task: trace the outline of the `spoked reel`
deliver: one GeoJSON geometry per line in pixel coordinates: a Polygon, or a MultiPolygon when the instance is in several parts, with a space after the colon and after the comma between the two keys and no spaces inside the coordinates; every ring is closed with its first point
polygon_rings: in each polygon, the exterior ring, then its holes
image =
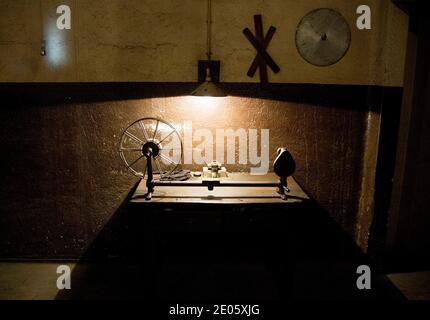
{"type": "Polygon", "coordinates": [[[200,180],[184,181],[177,181],[169,178],[181,162],[183,153],[182,141],[178,132],[172,125],[158,118],[142,118],[131,124],[124,132],[121,137],[119,153],[129,171],[140,178],[146,178],[146,182],[147,192],[145,196],[145,200],[151,200],[155,186],[188,187],[207,187],[209,191],[213,191],[215,187],[277,187],[277,190],[283,200],[287,200],[287,194],[289,191],[287,183],[287,177],[293,174],[295,167],[295,162],[293,158],[286,148],[279,148],[277,152],[277,157],[274,163],[274,170],[280,181],[234,181],[226,179],[210,178],[204,178],[200,180]],[[160,175],[155,179],[153,174],[160,175]]]}
{"type": "Polygon", "coordinates": [[[131,124],[124,132],[121,137],[119,150],[120,156],[129,171],[142,179],[149,175],[152,181],[153,174],[159,174],[160,179],[169,176],[178,166],[181,162],[183,153],[182,142],[181,138],[177,130],[170,124],[160,119],[151,117],[140,119],[131,124]]]}

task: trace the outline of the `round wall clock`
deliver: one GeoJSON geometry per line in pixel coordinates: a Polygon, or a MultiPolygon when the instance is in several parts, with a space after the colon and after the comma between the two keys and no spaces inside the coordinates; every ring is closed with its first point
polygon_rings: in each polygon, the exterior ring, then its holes
{"type": "Polygon", "coordinates": [[[345,55],[349,48],[351,39],[351,31],[348,23],[340,13],[332,9],[326,8],[321,8],[312,11],[303,17],[297,27],[295,41],[299,54],[308,62],[317,66],[328,66],[336,63],[345,55]]]}

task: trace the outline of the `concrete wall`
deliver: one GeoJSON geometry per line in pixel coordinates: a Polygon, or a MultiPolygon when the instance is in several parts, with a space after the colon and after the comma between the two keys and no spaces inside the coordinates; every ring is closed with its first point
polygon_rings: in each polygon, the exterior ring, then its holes
{"type": "MultiPolygon", "coordinates": [[[[280,145],[290,148],[298,163],[297,178],[304,186],[359,244],[365,251],[371,222],[379,120],[379,105],[367,97],[370,90],[377,90],[373,85],[402,86],[407,17],[387,0],[369,0],[373,15],[372,31],[359,31],[355,28],[356,8],[362,1],[319,0],[311,1],[214,0],[213,58],[221,60],[221,80],[231,94],[212,110],[201,111],[202,106],[191,102],[186,96],[194,86],[182,82],[195,82],[197,77],[197,59],[205,59],[205,28],[206,2],[199,0],[126,0],[0,0],[0,82],[0,94],[3,107],[0,112],[1,126],[1,145],[7,152],[1,160],[3,181],[1,185],[0,252],[2,257],[79,257],[121,204],[135,181],[123,168],[117,153],[119,135],[126,126],[140,117],[157,116],[175,124],[191,119],[196,128],[270,128],[271,154],[280,145]],[[304,14],[318,7],[331,7],[341,12],[352,26],[352,44],[347,54],[338,64],[323,68],[310,65],[298,55],[294,42],[295,28],[304,14]],[[258,85],[237,83],[258,81],[258,76],[252,79],[245,75],[256,53],[242,33],[244,27],[253,27],[253,14],[262,14],[265,29],[274,24],[278,29],[268,50],[282,70],[278,75],[269,74],[270,82],[299,84],[278,84],[260,92],[258,85]],[[72,31],[56,30],[56,6],[67,3],[72,9],[72,31]],[[41,57],[40,51],[42,38],[47,42],[47,56],[41,57]],[[23,84],[18,82],[55,82],[48,84],[23,84]],[[134,83],[129,82],[156,82],[160,84],[134,83]],[[62,82],[78,82],[74,86],[62,82]],[[107,84],[111,81],[128,82],[107,84]]],[[[229,170],[244,170],[239,165],[229,170]]]]}
{"type": "MultiPolygon", "coordinates": [[[[39,0],[0,0],[0,82],[59,81],[87,82],[126,81],[175,82],[194,82],[197,77],[197,59],[205,59],[206,45],[206,1],[198,0],[39,0]],[[56,27],[56,7],[61,4],[70,5],[72,12],[72,30],[59,31],[56,27]],[[45,57],[39,56],[42,38],[47,42],[47,53],[45,57]]],[[[356,27],[356,7],[364,3],[360,0],[308,0],[304,1],[286,0],[213,0],[213,59],[222,60],[221,82],[258,82],[258,74],[250,79],[246,74],[256,52],[241,32],[246,26],[253,30],[253,14],[262,14],[265,31],[272,25],[278,29],[267,51],[281,67],[281,72],[275,75],[269,70],[269,81],[279,83],[302,83],[355,84],[401,86],[403,79],[403,67],[408,17],[388,0],[369,0],[364,2],[372,8],[372,30],[359,31],[356,27]],[[327,67],[316,67],[309,64],[300,57],[294,42],[297,24],[306,13],[318,7],[328,7],[338,10],[349,22],[352,32],[351,46],[345,57],[335,65],[327,67]]]]}

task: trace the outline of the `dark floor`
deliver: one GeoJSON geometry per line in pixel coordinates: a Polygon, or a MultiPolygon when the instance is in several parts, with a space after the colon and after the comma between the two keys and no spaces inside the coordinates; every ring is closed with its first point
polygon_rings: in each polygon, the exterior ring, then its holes
{"type": "MultiPolygon", "coordinates": [[[[310,206],[302,206],[285,211],[280,208],[209,208],[195,210],[185,209],[154,209],[143,214],[134,208],[121,211],[111,220],[78,263],[69,264],[73,269],[71,277],[72,289],[59,292],[56,287],[56,266],[67,262],[45,263],[12,262],[0,264],[0,298],[13,299],[139,299],[244,300],[323,299],[404,299],[403,295],[384,275],[372,274],[372,290],[358,290],[356,286],[357,275],[356,270],[359,265],[368,263],[367,258],[327,215],[323,210],[310,206]]],[[[405,292],[410,292],[407,279],[397,276],[389,276],[405,292]]]]}
{"type": "MultiPolygon", "coordinates": [[[[139,287],[139,282],[142,278],[139,265],[106,264],[102,265],[91,264],[79,265],[63,262],[71,267],[73,271],[72,284],[71,294],[60,294],[56,286],[57,277],[56,270],[60,262],[47,263],[5,262],[0,264],[0,300],[48,300],[71,297],[79,299],[137,299],[145,297],[143,289],[139,287]],[[80,273],[75,273],[78,268],[80,273]]],[[[159,276],[160,282],[157,294],[160,298],[173,300],[180,299],[204,300],[208,298],[226,300],[240,297],[244,300],[277,300],[279,296],[273,276],[263,265],[248,266],[244,265],[225,266],[221,265],[203,266],[171,264],[162,268],[159,276]],[[229,274],[229,279],[234,278],[232,282],[224,278],[224,274],[229,274]],[[222,292],[222,299],[217,295],[222,292]]],[[[416,300],[430,300],[430,271],[413,273],[391,274],[386,277],[382,275],[376,279],[377,290],[385,286],[384,292],[391,291],[386,295],[380,294],[375,298],[386,299],[402,299],[401,295],[391,286],[396,286],[407,299],[416,300]]],[[[304,269],[296,273],[294,299],[337,299],[342,292],[342,285],[336,284],[329,289],[318,280],[321,274],[304,269]]],[[[349,299],[346,295],[340,298],[349,299]]]]}

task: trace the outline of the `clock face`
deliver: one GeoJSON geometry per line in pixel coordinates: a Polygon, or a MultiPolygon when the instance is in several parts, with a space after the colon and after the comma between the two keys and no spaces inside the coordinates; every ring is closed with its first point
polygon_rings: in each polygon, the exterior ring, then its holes
{"type": "Polygon", "coordinates": [[[351,39],[351,32],[348,23],[342,15],[336,11],[328,8],[322,8],[311,11],[303,17],[298,26],[296,32],[296,46],[300,55],[308,62],[317,66],[328,66],[337,62],[345,55],[349,48],[351,39]]]}

